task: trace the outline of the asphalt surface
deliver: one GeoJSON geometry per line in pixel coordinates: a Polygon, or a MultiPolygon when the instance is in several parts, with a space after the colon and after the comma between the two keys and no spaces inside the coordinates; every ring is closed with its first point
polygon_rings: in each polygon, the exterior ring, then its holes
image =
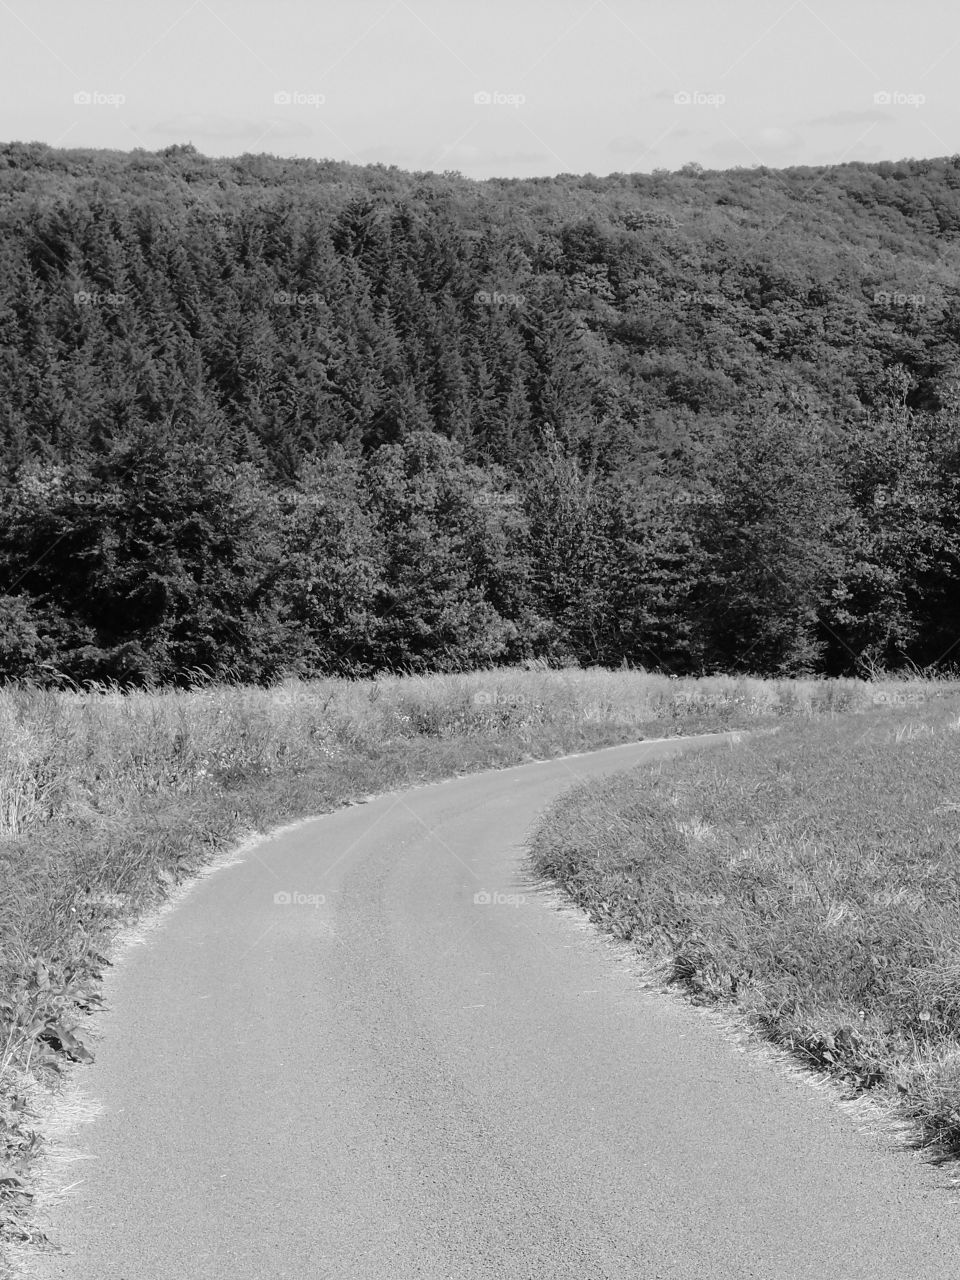
{"type": "Polygon", "coordinates": [[[96,1064],[77,1071],[83,1091],[105,1108],[74,1140],[90,1160],[64,1168],[61,1182],[81,1182],[52,1212],[49,1229],[65,1252],[39,1261],[33,1274],[79,1280],[380,1280],[548,1277],[552,1280],[794,1280],[924,1280],[960,1270],[960,1205],[929,1184],[915,1158],[863,1133],[842,1109],[756,1052],[737,1047],[701,1012],[643,989],[622,959],[626,948],[603,938],[530,882],[521,845],[539,812],[574,781],[663,757],[681,743],[636,745],[469,777],[387,796],[313,820],[261,842],[244,860],[203,880],[109,975],[96,1064]]]}

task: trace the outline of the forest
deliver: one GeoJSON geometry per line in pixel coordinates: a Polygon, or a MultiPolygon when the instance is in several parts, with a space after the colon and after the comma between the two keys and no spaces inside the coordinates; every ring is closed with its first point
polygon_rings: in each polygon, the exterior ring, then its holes
{"type": "Polygon", "coordinates": [[[960,157],[811,168],[708,170],[473,181],[459,175],[266,156],[208,159],[188,144],[123,154],[16,143],[0,146],[0,679],[63,687],[95,681],[152,686],[208,679],[268,683],[285,676],[462,670],[522,662],[638,667],[673,674],[831,675],[954,670],[960,651],[960,157]]]}

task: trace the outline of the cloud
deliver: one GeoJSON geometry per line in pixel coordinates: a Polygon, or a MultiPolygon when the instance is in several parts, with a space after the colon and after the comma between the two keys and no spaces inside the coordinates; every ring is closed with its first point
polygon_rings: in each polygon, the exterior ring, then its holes
{"type": "Polygon", "coordinates": [[[877,122],[887,124],[891,123],[891,114],[875,109],[871,110],[841,110],[831,114],[810,119],[799,123],[811,126],[842,126],[877,122]]]}
{"type": "Polygon", "coordinates": [[[218,113],[183,113],[148,126],[148,132],[175,136],[179,138],[190,136],[214,139],[240,139],[248,141],[312,136],[313,131],[303,123],[294,119],[275,119],[256,121],[226,117],[218,113]]]}
{"type": "Polygon", "coordinates": [[[759,131],[756,141],[763,148],[781,152],[797,150],[803,146],[804,140],[800,134],[792,129],[775,126],[769,126],[759,131]]]}
{"type": "Polygon", "coordinates": [[[607,146],[608,151],[618,154],[639,154],[647,150],[648,144],[642,139],[634,135],[625,134],[618,135],[611,139],[607,146]]]}
{"type": "MultiPolygon", "coordinates": [[[[606,150],[611,153],[631,157],[637,164],[648,158],[653,159],[662,154],[659,146],[651,143],[645,139],[631,134],[617,135],[607,143],[606,150]]],[[[678,132],[686,133],[691,131],[687,130],[679,131],[674,130],[670,132],[670,138],[677,136],[678,132]]]]}
{"type": "Polygon", "coordinates": [[[497,163],[539,163],[548,159],[548,153],[518,150],[511,152],[495,153],[486,158],[497,163]]]}
{"type": "Polygon", "coordinates": [[[786,159],[803,149],[805,139],[794,130],[775,126],[770,126],[757,131],[745,132],[733,137],[718,138],[701,148],[704,157],[716,157],[723,167],[748,164],[765,163],[782,157],[786,159]]]}
{"type": "Polygon", "coordinates": [[[393,165],[400,167],[408,167],[414,163],[412,155],[408,150],[397,147],[391,144],[382,144],[384,145],[365,147],[356,153],[359,159],[366,163],[376,164],[393,165]]]}
{"type": "Polygon", "coordinates": [[[479,147],[464,143],[444,144],[440,149],[439,156],[441,160],[455,160],[469,163],[478,161],[483,158],[483,153],[479,147]]]}
{"type": "Polygon", "coordinates": [[[430,157],[430,163],[448,165],[452,163],[457,165],[494,164],[539,164],[547,159],[547,153],[520,150],[508,151],[493,151],[465,143],[453,143],[441,147],[438,153],[433,153],[430,157]]]}

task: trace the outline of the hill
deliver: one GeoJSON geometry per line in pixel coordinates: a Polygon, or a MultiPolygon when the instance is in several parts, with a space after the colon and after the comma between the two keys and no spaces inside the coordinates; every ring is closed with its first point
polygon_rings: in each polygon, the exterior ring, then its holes
{"type": "Polygon", "coordinates": [[[0,427],[4,509],[0,519],[0,677],[178,679],[189,665],[264,679],[279,670],[350,670],[343,648],[363,668],[467,665],[536,656],[696,670],[837,671],[946,661],[957,636],[957,413],[960,406],[960,158],[818,168],[736,170],[497,180],[261,156],[210,160],[187,145],[125,154],[10,144],[0,148],[0,427]],[[405,555],[429,564],[442,602],[420,617],[405,555]],[[326,486],[327,541],[305,526],[301,497],[326,486]],[[356,578],[356,546],[368,549],[367,574],[353,596],[336,585],[344,553],[356,578]],[[311,621],[299,585],[312,574],[330,599],[311,621]],[[298,554],[301,578],[276,586],[298,554]]]}

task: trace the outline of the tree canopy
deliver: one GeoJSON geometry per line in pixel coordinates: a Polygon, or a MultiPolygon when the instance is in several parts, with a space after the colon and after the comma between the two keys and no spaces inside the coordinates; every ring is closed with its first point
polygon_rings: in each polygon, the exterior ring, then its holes
{"type": "Polygon", "coordinates": [[[533,656],[686,670],[841,671],[949,661],[959,638],[957,505],[960,385],[960,158],[822,167],[491,180],[266,156],[208,159],[189,146],[128,153],[61,150],[20,142],[0,147],[0,679],[175,681],[196,670],[260,681],[284,672],[454,669],[533,656]]]}

